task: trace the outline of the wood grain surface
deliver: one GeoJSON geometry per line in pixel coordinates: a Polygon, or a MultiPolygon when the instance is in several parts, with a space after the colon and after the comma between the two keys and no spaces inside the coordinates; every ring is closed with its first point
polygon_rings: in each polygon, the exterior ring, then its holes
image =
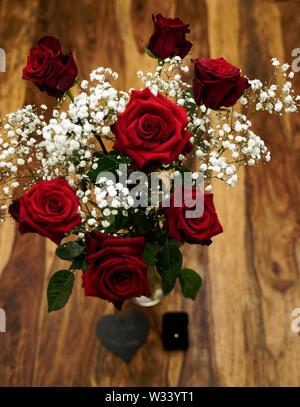
{"type": "MultiPolygon", "coordinates": [[[[241,171],[239,183],[229,192],[222,183],[216,184],[214,190],[215,203],[224,231],[209,248],[184,246],[185,265],[198,270],[203,278],[203,285],[196,301],[183,299],[178,288],[157,306],[145,311],[151,321],[151,330],[147,341],[128,365],[105,349],[96,337],[96,323],[103,315],[115,312],[112,305],[98,299],[84,296],[79,272],[76,277],[76,287],[65,309],[55,313],[47,314],[46,289],[50,277],[63,263],[54,256],[55,244],[37,235],[20,236],[16,231],[16,225],[10,221],[0,227],[0,306],[7,311],[7,333],[0,333],[0,386],[300,386],[300,337],[291,330],[291,311],[300,305],[299,263],[300,259],[299,207],[300,149],[300,114],[280,118],[263,116],[256,118],[255,128],[271,148],[272,160],[268,165],[241,171]],[[189,313],[190,346],[188,351],[164,352],[161,343],[161,324],[163,312],[183,310],[189,313]]],[[[46,95],[34,91],[32,84],[22,81],[21,74],[29,49],[42,35],[49,34],[60,38],[66,49],[72,48],[79,66],[79,76],[84,79],[97,65],[110,66],[120,74],[119,88],[141,87],[135,71],[151,69],[156,65],[142,50],[153,29],[151,18],[153,11],[168,16],[177,16],[190,25],[193,57],[210,58],[222,56],[241,68],[249,77],[267,79],[271,71],[269,60],[274,56],[290,63],[292,49],[300,47],[300,1],[249,0],[0,0],[0,48],[6,49],[7,73],[0,73],[0,115],[16,110],[26,103],[53,103],[46,95]]],[[[300,94],[300,72],[295,75],[295,88],[300,94]]],[[[133,305],[129,302],[122,312],[126,313],[133,305]]]]}

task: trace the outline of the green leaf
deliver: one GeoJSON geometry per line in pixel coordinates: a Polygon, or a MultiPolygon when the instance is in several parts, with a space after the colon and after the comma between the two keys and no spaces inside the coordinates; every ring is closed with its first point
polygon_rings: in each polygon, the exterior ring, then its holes
{"type": "Polygon", "coordinates": [[[156,244],[150,243],[146,243],[145,249],[144,252],[144,257],[145,263],[149,266],[153,266],[157,263],[158,259],[157,260],[157,255],[161,248],[161,246],[156,244]]]}
{"type": "Polygon", "coordinates": [[[82,253],[82,254],[78,256],[71,260],[72,262],[71,266],[70,266],[69,270],[82,270],[83,272],[84,273],[87,269],[89,266],[86,261],[85,258],[85,252],[82,253]]]}
{"type": "Polygon", "coordinates": [[[73,287],[74,283],[74,277],[73,273],[67,270],[60,270],[54,274],[50,280],[48,287],[47,293],[48,303],[48,312],[49,312],[63,308],[67,302],[72,292],[73,287]]]}
{"type": "Polygon", "coordinates": [[[182,255],[179,249],[178,242],[174,239],[172,240],[167,240],[158,254],[158,261],[157,265],[158,271],[162,278],[162,287],[165,295],[171,292],[175,285],[177,277],[178,276],[182,266],[182,255]]]}
{"type": "Polygon", "coordinates": [[[196,297],[199,290],[201,286],[202,281],[200,276],[194,271],[190,269],[182,269],[179,275],[179,280],[184,297],[190,298],[194,300],[195,300],[196,297]]]}
{"type": "Polygon", "coordinates": [[[86,272],[89,266],[85,259],[85,255],[84,254],[80,256],[79,256],[73,260],[73,261],[70,267],[70,270],[82,270],[84,274],[84,272],[86,272]]]}
{"type": "Polygon", "coordinates": [[[84,258],[82,265],[82,269],[83,273],[85,273],[89,267],[89,265],[84,258]]]}
{"type": "Polygon", "coordinates": [[[75,241],[71,242],[68,242],[60,246],[56,249],[56,255],[60,258],[64,260],[72,260],[79,256],[84,252],[84,248],[82,245],[75,241]]]}
{"type": "Polygon", "coordinates": [[[66,95],[68,96],[72,103],[74,103],[74,98],[72,93],[70,89],[66,91],[66,95]]]}
{"type": "Polygon", "coordinates": [[[117,215],[111,215],[108,217],[105,218],[110,222],[110,226],[107,228],[105,230],[106,233],[111,234],[115,233],[123,229],[126,229],[128,226],[129,221],[128,217],[124,216],[120,210],[117,215]]]}
{"type": "Polygon", "coordinates": [[[82,254],[79,256],[74,258],[70,267],[70,270],[80,270],[82,269],[82,265],[85,258],[85,256],[86,255],[82,254]]]}
{"type": "Polygon", "coordinates": [[[185,95],[186,95],[190,97],[190,98],[194,98],[194,94],[193,89],[192,87],[188,89],[183,92],[185,97],[185,95]]]}
{"type": "Polygon", "coordinates": [[[152,58],[160,60],[160,58],[155,56],[145,45],[144,48],[144,49],[147,55],[152,58]]]}
{"type": "Polygon", "coordinates": [[[82,81],[82,80],[78,78],[76,79],[75,80],[72,86],[71,87],[77,86],[76,85],[81,83],[82,81]]]}
{"type": "Polygon", "coordinates": [[[134,230],[136,236],[144,236],[149,232],[153,234],[153,225],[150,219],[145,214],[145,212],[139,211],[137,213],[133,213],[129,214],[128,219],[128,224],[133,226],[134,230]]]}
{"type": "Polygon", "coordinates": [[[196,134],[197,138],[201,139],[201,138],[205,132],[199,128],[198,128],[196,132],[196,134]]]}
{"type": "Polygon", "coordinates": [[[112,172],[117,178],[117,170],[120,164],[124,163],[128,164],[132,161],[130,158],[116,151],[112,151],[105,155],[103,152],[97,152],[92,156],[99,158],[96,162],[98,165],[97,169],[93,170],[92,168],[87,174],[91,182],[95,183],[99,174],[102,172],[112,172]]]}
{"type": "Polygon", "coordinates": [[[174,245],[179,248],[180,247],[182,246],[182,243],[177,240],[173,238],[168,237],[170,238],[168,238],[169,242],[169,245],[174,245]]]}

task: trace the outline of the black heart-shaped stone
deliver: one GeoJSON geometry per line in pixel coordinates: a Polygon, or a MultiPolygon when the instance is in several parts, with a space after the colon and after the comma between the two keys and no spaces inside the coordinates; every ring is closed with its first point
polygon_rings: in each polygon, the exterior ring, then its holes
{"type": "Polygon", "coordinates": [[[147,338],[149,330],[149,321],[145,314],[139,311],[134,310],[124,316],[114,315],[106,315],[97,323],[97,334],[102,344],[115,354],[123,359],[127,363],[129,363],[136,352],[144,343],[147,338]]]}

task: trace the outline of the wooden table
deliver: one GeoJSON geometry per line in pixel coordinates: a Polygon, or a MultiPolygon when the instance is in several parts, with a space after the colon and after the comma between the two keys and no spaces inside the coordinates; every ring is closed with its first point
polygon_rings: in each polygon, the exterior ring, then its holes
{"type": "MultiPolygon", "coordinates": [[[[240,172],[240,179],[233,191],[227,191],[223,183],[216,184],[214,190],[216,206],[224,231],[208,249],[192,245],[184,248],[186,265],[199,271],[204,281],[196,302],[183,299],[178,288],[159,305],[146,311],[151,321],[151,331],[147,342],[128,365],[102,347],[95,334],[96,322],[105,314],[114,312],[111,305],[95,298],[84,298],[80,274],[76,275],[76,289],[66,309],[47,315],[46,289],[50,276],[63,265],[54,255],[55,245],[36,235],[19,236],[16,232],[16,226],[11,220],[0,227],[0,306],[7,311],[7,333],[0,333],[0,386],[7,386],[249,386],[298,386],[300,382],[300,337],[291,330],[291,311],[300,305],[300,287],[299,276],[300,246],[299,233],[300,119],[298,114],[278,118],[262,115],[256,122],[255,129],[271,147],[272,159],[268,165],[240,172]],[[161,320],[164,311],[186,310],[189,314],[191,346],[187,352],[163,352],[160,338],[161,320]]],[[[208,58],[223,57],[241,68],[250,77],[268,79],[271,71],[270,59],[274,56],[290,63],[292,49],[299,48],[300,6],[299,1],[245,0],[63,0],[0,0],[0,46],[7,51],[7,73],[0,73],[0,116],[19,108],[25,103],[50,103],[50,98],[33,90],[32,84],[22,81],[21,76],[30,47],[43,35],[50,34],[60,38],[66,49],[72,48],[79,66],[79,76],[84,79],[97,65],[110,66],[120,74],[119,87],[142,87],[136,77],[136,70],[153,69],[156,63],[144,54],[143,47],[152,32],[151,14],[156,11],[168,16],[178,16],[191,25],[192,57],[208,58]]],[[[296,89],[300,92],[300,72],[294,76],[296,89]]]]}

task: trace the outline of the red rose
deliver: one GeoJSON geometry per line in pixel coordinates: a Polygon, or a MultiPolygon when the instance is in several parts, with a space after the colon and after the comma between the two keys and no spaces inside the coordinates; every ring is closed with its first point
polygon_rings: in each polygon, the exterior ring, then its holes
{"type": "Polygon", "coordinates": [[[76,63],[71,52],[68,54],[63,54],[61,51],[61,42],[52,36],[46,36],[39,40],[38,45],[31,48],[27,61],[27,65],[23,69],[23,79],[31,81],[42,91],[46,91],[49,96],[59,97],[63,95],[66,91],[70,89],[76,78],[78,71],[76,63]]]}
{"type": "Polygon", "coordinates": [[[138,168],[146,171],[150,169],[153,170],[164,164],[168,164],[177,159],[180,153],[187,154],[193,147],[189,141],[191,136],[188,132],[184,130],[188,122],[186,113],[186,109],[176,105],[164,96],[160,94],[156,96],[147,88],[141,91],[133,91],[129,102],[126,109],[112,127],[112,130],[115,135],[114,149],[129,156],[133,159],[133,168],[138,168]]]}
{"type": "Polygon", "coordinates": [[[22,234],[35,232],[47,237],[59,245],[66,234],[77,225],[81,223],[81,217],[78,211],[79,202],[74,190],[63,177],[48,181],[39,181],[31,187],[29,191],[20,198],[14,201],[9,208],[9,212],[13,218],[19,222],[19,230],[22,234]]]}
{"type": "Polygon", "coordinates": [[[86,261],[91,264],[88,269],[83,275],[83,287],[87,296],[96,296],[114,303],[117,309],[121,309],[123,302],[127,299],[144,295],[150,296],[149,282],[147,276],[147,267],[144,261],[143,255],[145,246],[145,241],[143,237],[131,238],[120,238],[95,231],[86,233],[86,261]]]}
{"type": "Polygon", "coordinates": [[[222,227],[218,219],[213,202],[213,194],[204,194],[204,204],[196,208],[191,201],[195,202],[195,200],[201,193],[201,199],[203,199],[203,194],[199,189],[196,196],[196,188],[183,188],[177,189],[171,198],[170,207],[164,209],[167,222],[169,236],[170,236],[181,242],[195,243],[199,243],[203,245],[209,245],[211,242],[211,237],[215,236],[223,231],[222,227]],[[193,211],[193,207],[195,211],[199,210],[199,216],[189,218],[187,215],[187,211],[193,211]],[[177,201],[178,193],[182,194],[182,201],[177,201]]]}
{"type": "Polygon", "coordinates": [[[184,24],[179,18],[164,18],[161,14],[157,14],[155,19],[154,14],[152,17],[154,24],[154,31],[149,41],[148,48],[152,54],[159,58],[164,59],[168,57],[172,57],[177,56],[184,58],[188,53],[192,47],[192,43],[186,40],[185,35],[191,31],[188,28],[189,25],[184,24]]]}
{"type": "Polygon", "coordinates": [[[222,58],[212,59],[203,60],[197,59],[193,60],[195,67],[195,77],[193,83],[193,89],[195,101],[199,106],[202,102],[207,107],[215,109],[221,106],[230,107],[241,97],[246,88],[250,86],[247,79],[240,76],[240,69],[232,65],[222,58]]]}

